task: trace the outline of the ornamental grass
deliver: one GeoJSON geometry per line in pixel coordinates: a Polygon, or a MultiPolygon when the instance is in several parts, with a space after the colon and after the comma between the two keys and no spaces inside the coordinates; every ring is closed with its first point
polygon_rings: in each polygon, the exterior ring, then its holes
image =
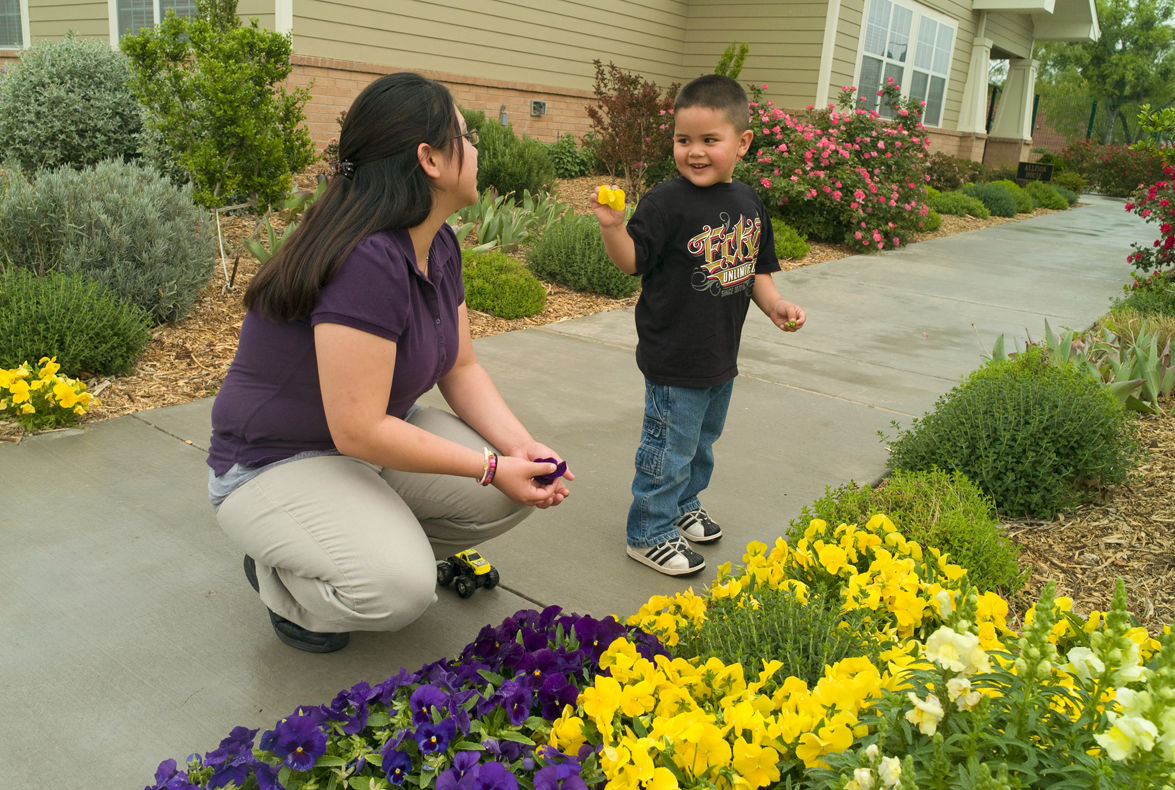
{"type": "Polygon", "coordinates": [[[590,788],[838,788],[1153,788],[1175,783],[1175,642],[1169,626],[1156,638],[1131,623],[1121,582],[1110,611],[1079,619],[1069,611],[1071,603],[1047,588],[1019,634],[1007,627],[1008,604],[995,593],[979,593],[949,557],[905,538],[887,517],[878,513],[861,526],[813,520],[795,545],[751,543],[738,569],[725,564],[706,592],[653,597],[624,623],[565,614],[558,607],[517,613],[497,627],[486,626],[458,657],[343,691],[330,704],[297,710],[255,740],[258,731],[238,727],[216,748],[180,767],[171,759],[161,764],[151,790],[166,788],[343,788],[434,787],[440,790],[583,790],[590,788]],[[754,617],[731,617],[738,610],[774,617],[766,608],[783,596],[797,604],[838,599],[845,629],[850,622],[864,655],[847,655],[819,668],[812,683],[795,675],[769,649],[742,663],[682,652],[702,634],[725,629],[723,639],[755,644],[762,632],[754,617]]]}

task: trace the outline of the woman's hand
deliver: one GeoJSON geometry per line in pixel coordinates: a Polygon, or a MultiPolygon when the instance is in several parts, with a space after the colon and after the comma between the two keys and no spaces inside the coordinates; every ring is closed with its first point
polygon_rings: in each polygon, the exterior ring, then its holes
{"type": "Polygon", "coordinates": [[[560,504],[571,493],[565,482],[575,480],[574,474],[568,469],[563,476],[544,486],[533,478],[537,476],[551,474],[556,470],[556,464],[548,462],[534,462],[535,458],[556,458],[558,462],[564,460],[548,447],[538,442],[533,442],[514,450],[512,455],[499,455],[497,470],[492,484],[513,500],[540,508],[546,508],[560,504]]]}

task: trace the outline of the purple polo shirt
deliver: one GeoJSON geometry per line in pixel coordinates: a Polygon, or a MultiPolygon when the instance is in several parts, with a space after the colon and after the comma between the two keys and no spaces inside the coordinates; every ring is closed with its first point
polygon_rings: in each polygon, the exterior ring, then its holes
{"type": "Polygon", "coordinates": [[[464,301],[460,246],[451,228],[446,223],[434,239],[429,254],[429,277],[418,270],[410,238],[406,231],[377,233],[363,239],[323,289],[309,318],[287,323],[272,322],[249,310],[243,321],[237,353],[211,410],[212,433],[208,463],[219,477],[235,464],[254,468],[304,452],[334,449],[321,398],[312,326],[321,323],[342,324],[397,343],[395,370],[386,413],[403,418],[414,402],[452,368],[458,351],[458,308],[464,301]]]}

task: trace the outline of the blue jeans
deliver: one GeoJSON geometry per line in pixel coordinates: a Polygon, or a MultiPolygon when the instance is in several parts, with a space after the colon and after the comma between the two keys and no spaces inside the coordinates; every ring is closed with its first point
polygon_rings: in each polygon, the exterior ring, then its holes
{"type": "Polygon", "coordinates": [[[714,466],[713,446],[723,429],[733,386],[733,379],[711,388],[674,387],[652,383],[646,379],[645,409],[641,438],[635,459],[636,470],[632,486],[633,502],[629,511],[626,528],[627,544],[636,547],[653,546],[678,536],[675,525],[683,514],[701,507],[697,496],[708,486],[714,466]]]}

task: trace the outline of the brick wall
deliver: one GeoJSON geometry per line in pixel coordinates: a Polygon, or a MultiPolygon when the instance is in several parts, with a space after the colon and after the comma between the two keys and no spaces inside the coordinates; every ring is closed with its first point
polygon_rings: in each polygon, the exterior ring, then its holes
{"type": "MultiPolygon", "coordinates": [[[[486,112],[487,120],[497,121],[501,107],[505,105],[506,115],[516,134],[551,143],[566,132],[580,137],[588,130],[589,122],[584,108],[594,98],[590,92],[551,88],[520,83],[482,79],[449,73],[425,71],[424,75],[446,85],[461,108],[486,112]],[[546,113],[540,117],[531,116],[531,100],[546,101],[546,113]]],[[[362,89],[379,76],[396,70],[351,61],[294,55],[292,59],[293,71],[288,83],[295,87],[310,86],[311,98],[305,108],[307,125],[314,141],[320,148],[338,136],[337,115],[347,109],[362,89]]]]}

